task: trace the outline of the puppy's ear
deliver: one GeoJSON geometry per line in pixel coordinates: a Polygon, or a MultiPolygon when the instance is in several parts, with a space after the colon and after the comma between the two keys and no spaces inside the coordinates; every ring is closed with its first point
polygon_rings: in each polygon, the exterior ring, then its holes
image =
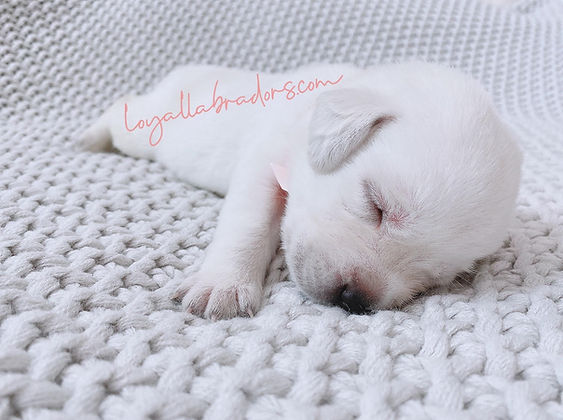
{"type": "Polygon", "coordinates": [[[310,124],[309,135],[308,155],[310,164],[315,171],[321,173],[329,173],[337,169],[345,162],[353,157],[383,125],[395,119],[394,115],[388,110],[384,110],[384,102],[374,94],[358,89],[350,89],[346,88],[321,93],[318,97],[310,124]]]}

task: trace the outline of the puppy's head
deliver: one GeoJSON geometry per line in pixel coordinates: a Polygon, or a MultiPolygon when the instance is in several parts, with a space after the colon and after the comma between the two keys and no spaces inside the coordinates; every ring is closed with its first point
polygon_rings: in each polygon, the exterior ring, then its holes
{"type": "Polygon", "coordinates": [[[355,313],[399,306],[426,288],[449,283],[459,273],[470,269],[475,260],[494,252],[501,244],[514,208],[520,180],[521,154],[511,132],[499,119],[487,94],[475,81],[455,71],[431,64],[412,63],[379,68],[358,79],[358,87],[336,89],[319,95],[310,123],[309,141],[292,166],[288,201],[282,228],[282,236],[291,276],[305,292],[318,301],[337,304],[355,313]]]}

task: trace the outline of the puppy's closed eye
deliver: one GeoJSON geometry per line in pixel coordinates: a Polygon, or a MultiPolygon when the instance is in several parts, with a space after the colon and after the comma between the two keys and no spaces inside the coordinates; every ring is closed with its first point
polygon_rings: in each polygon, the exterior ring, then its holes
{"type": "Polygon", "coordinates": [[[387,225],[391,228],[403,228],[407,220],[407,213],[403,207],[397,203],[391,203],[382,195],[380,191],[374,183],[366,180],[362,184],[364,201],[366,209],[364,219],[366,219],[378,229],[383,225],[387,225]]]}
{"type": "Polygon", "coordinates": [[[364,207],[364,214],[363,218],[373,225],[377,228],[380,228],[385,218],[388,205],[385,199],[384,199],[379,191],[371,181],[364,181],[362,184],[362,192],[364,207]]]}
{"type": "Polygon", "coordinates": [[[374,225],[378,228],[380,227],[383,220],[383,211],[379,206],[378,204],[373,201],[370,201],[371,212],[373,217],[373,221],[374,225]]]}

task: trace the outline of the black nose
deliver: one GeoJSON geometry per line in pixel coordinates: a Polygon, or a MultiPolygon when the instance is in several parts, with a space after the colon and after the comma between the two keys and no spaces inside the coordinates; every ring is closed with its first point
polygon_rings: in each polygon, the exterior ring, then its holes
{"type": "Polygon", "coordinates": [[[361,293],[357,290],[346,285],[342,290],[340,294],[337,298],[335,303],[342,308],[352,313],[357,314],[363,314],[368,312],[368,305],[361,293]]]}

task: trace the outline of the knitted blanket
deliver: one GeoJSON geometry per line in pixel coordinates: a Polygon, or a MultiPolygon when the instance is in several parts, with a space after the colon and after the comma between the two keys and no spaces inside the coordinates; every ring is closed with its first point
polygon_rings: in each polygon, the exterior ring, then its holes
{"type": "MultiPolygon", "coordinates": [[[[1,1],[0,6],[0,419],[169,419],[192,418],[221,419],[378,419],[563,418],[563,3],[558,0],[518,0],[499,6],[473,0],[386,0],[152,1],[1,1]],[[401,310],[379,312],[368,316],[350,315],[337,308],[312,304],[289,280],[275,284],[256,317],[213,322],[188,315],[169,297],[183,278],[198,267],[215,229],[221,198],[181,182],[159,164],[115,154],[83,152],[77,148],[77,133],[121,95],[145,90],[176,66],[187,62],[222,64],[261,71],[286,70],[308,62],[353,62],[360,66],[416,58],[450,64],[479,78],[519,137],[526,160],[516,219],[502,248],[481,265],[474,279],[430,292],[401,310]]],[[[287,276],[282,255],[275,257],[268,275],[272,281],[287,276]]]]}

